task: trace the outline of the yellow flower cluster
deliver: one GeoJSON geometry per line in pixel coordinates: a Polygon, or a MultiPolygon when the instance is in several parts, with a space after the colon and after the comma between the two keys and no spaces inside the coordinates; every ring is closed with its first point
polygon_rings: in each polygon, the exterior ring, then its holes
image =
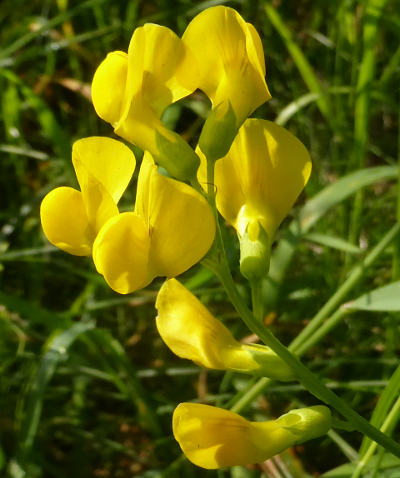
{"type": "MultiPolygon", "coordinates": [[[[268,347],[241,344],[189,291],[174,279],[202,259],[213,243],[216,227],[214,214],[202,191],[187,184],[207,186],[210,164],[215,172],[216,207],[226,221],[237,230],[241,248],[241,272],[250,280],[263,276],[268,269],[269,251],[277,229],[307,182],[311,171],[310,157],[302,143],[285,129],[269,121],[247,117],[271,97],[266,84],[263,47],[256,30],[231,8],[218,6],[203,11],[192,20],[181,38],[167,28],[151,23],[135,29],[127,52],[115,51],[108,54],[95,73],[92,86],[93,105],[98,115],[112,126],[116,134],[144,151],[137,184],[136,202],[131,211],[119,212],[118,203],[131,180],[136,164],[135,156],[129,147],[117,140],[99,137],[90,137],[74,142],[72,160],[80,188],[59,187],[47,194],[41,205],[41,220],[45,235],[52,244],[71,254],[92,257],[97,270],[113,290],[125,295],[146,286],[158,275],[168,278],[158,294],[156,306],[158,310],[157,325],[160,335],[173,352],[204,367],[256,374],[280,380],[295,380],[292,370],[268,347]],[[201,133],[197,149],[193,150],[181,136],[164,125],[161,119],[166,107],[198,89],[202,90],[211,101],[212,107],[201,133]],[[159,166],[165,169],[169,176],[160,173],[159,166]]],[[[246,464],[264,460],[288,447],[322,434],[329,430],[330,412],[324,406],[292,411],[276,420],[263,423],[252,423],[231,412],[213,407],[186,403],[179,405],[174,414],[173,431],[186,456],[197,465],[208,468],[246,464]]]]}

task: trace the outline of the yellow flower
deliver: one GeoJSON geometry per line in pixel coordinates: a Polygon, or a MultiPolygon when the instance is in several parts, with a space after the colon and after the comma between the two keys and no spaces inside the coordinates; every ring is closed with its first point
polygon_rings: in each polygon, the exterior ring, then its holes
{"type": "MultiPolygon", "coordinates": [[[[290,132],[272,122],[258,119],[247,119],[239,131],[227,155],[215,163],[215,179],[217,208],[226,221],[236,229],[240,238],[245,242],[241,252],[249,246],[264,244],[267,254],[279,225],[290,210],[309,178],[311,171],[311,159],[305,146],[290,132]]],[[[198,175],[201,183],[206,184],[206,159],[198,148],[201,161],[198,175]]]]}
{"type": "Polygon", "coordinates": [[[190,403],[182,403],[174,410],[173,421],[173,433],[187,458],[196,465],[207,469],[213,469],[231,466],[236,466],[262,462],[292,446],[323,435],[328,432],[331,425],[331,417],[330,410],[324,406],[315,406],[291,411],[276,420],[264,422],[251,422],[230,411],[206,405],[190,403]]]}
{"type": "Polygon", "coordinates": [[[78,140],[73,144],[72,157],[73,164],[81,190],[81,192],[69,187],[60,187],[53,190],[45,196],[42,202],[40,211],[42,226],[47,239],[54,245],[68,253],[80,256],[91,255],[93,242],[99,230],[108,219],[118,214],[117,203],[125,190],[133,174],[136,162],[134,155],[129,148],[119,141],[103,137],[89,137],[78,140]]]}
{"type": "Polygon", "coordinates": [[[167,106],[192,93],[197,87],[197,64],[186,46],[170,29],[154,24],[147,24],[134,30],[127,54],[121,51],[112,51],[99,66],[93,78],[92,89],[93,104],[98,115],[113,126],[115,133],[143,149],[149,151],[157,162],[163,166],[174,176],[183,180],[192,178],[196,173],[199,161],[193,150],[179,135],[165,127],[160,119],[163,112],[167,106]]]}
{"type": "Polygon", "coordinates": [[[159,291],[156,303],[158,314],[156,322],[159,333],[166,344],[176,355],[193,361],[203,367],[222,370],[227,369],[250,373],[261,374],[270,378],[281,380],[293,380],[294,376],[291,370],[270,348],[259,345],[244,345],[235,340],[230,331],[219,321],[213,317],[200,301],[175,279],[166,281],[159,291]]]}
{"type": "Polygon", "coordinates": [[[135,211],[123,213],[110,219],[101,229],[94,243],[93,250],[93,259],[97,269],[103,276],[112,289],[122,294],[128,293],[146,286],[157,276],[173,277],[182,273],[199,261],[212,245],[215,232],[215,221],[211,210],[204,197],[188,185],[159,174],[150,153],[145,152],[139,175],[135,211]]]}
{"type": "Polygon", "coordinates": [[[201,150],[208,156],[208,152],[218,160],[221,149],[226,149],[223,155],[227,152],[237,130],[248,116],[258,107],[271,98],[265,79],[265,64],[263,48],[259,35],[251,24],[245,22],[241,16],[233,9],[225,6],[217,6],[205,10],[199,14],[191,21],[183,35],[182,40],[192,51],[197,60],[200,72],[198,86],[212,100],[213,112],[205,126],[200,143],[201,150]],[[220,134],[218,138],[213,138],[216,128],[220,134]]]}

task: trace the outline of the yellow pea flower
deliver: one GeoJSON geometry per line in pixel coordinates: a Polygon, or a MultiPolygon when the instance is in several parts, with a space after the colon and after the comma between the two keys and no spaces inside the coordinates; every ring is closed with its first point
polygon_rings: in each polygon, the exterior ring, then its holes
{"type": "Polygon", "coordinates": [[[196,465],[207,469],[213,469],[231,466],[240,466],[262,462],[292,446],[323,435],[327,433],[331,425],[331,412],[326,406],[316,406],[292,410],[275,420],[263,422],[250,422],[239,415],[228,410],[201,404],[187,403],[181,403],[175,410],[173,416],[173,434],[187,458],[196,465]]]}
{"type": "Polygon", "coordinates": [[[166,128],[160,120],[162,114],[166,107],[197,89],[197,64],[189,50],[178,36],[168,28],[153,24],[147,24],[134,30],[127,53],[120,51],[111,52],[99,66],[95,73],[92,84],[92,99],[97,115],[113,125],[115,133],[143,149],[149,151],[157,162],[167,169],[171,175],[183,180],[193,178],[198,168],[199,160],[190,146],[176,133],[166,128]]]}
{"type": "Polygon", "coordinates": [[[134,212],[126,212],[112,218],[103,226],[96,238],[93,248],[93,259],[98,272],[102,274],[112,289],[122,294],[128,293],[146,286],[157,276],[173,277],[182,273],[199,261],[206,253],[212,244],[215,232],[215,223],[212,211],[202,195],[186,184],[159,174],[150,153],[146,152],[143,159],[139,174],[136,203],[134,212]]]}
{"type": "Polygon", "coordinates": [[[189,291],[175,279],[170,279],[165,282],[159,291],[156,302],[156,307],[158,311],[156,322],[159,333],[166,344],[176,355],[193,361],[199,365],[208,368],[222,370],[228,369],[242,372],[258,374],[279,380],[291,380],[295,378],[290,368],[268,347],[257,345],[248,345],[242,344],[235,340],[231,333],[220,321],[213,317],[203,304],[189,291]]]}
{"type": "MultiPolygon", "coordinates": [[[[217,208],[226,221],[236,229],[242,242],[241,246],[242,260],[241,269],[258,269],[250,260],[252,249],[262,248],[267,257],[278,226],[290,210],[309,178],[311,171],[311,160],[307,149],[292,133],[270,121],[255,119],[247,119],[239,131],[228,154],[215,163],[215,179],[217,208]]],[[[206,184],[206,159],[198,148],[201,161],[198,175],[201,183],[206,184]]],[[[255,255],[260,252],[256,249],[255,255]]]]}
{"type": "Polygon", "coordinates": [[[45,196],[41,204],[40,213],[43,230],[48,240],[57,247],[71,254],[82,256],[91,254],[93,242],[98,232],[108,219],[118,214],[117,204],[132,177],[136,163],[134,155],[130,149],[121,142],[105,137],[89,137],[78,140],[73,144],[72,155],[72,160],[81,191],[68,187],[60,187],[53,190],[45,196]]]}
{"type": "Polygon", "coordinates": [[[212,102],[213,110],[205,125],[199,143],[203,153],[216,159],[225,155],[228,150],[237,130],[248,116],[271,97],[265,79],[265,64],[263,48],[259,35],[251,24],[246,22],[234,9],[223,6],[217,6],[206,9],[195,17],[189,24],[184,33],[182,40],[192,51],[197,60],[200,72],[198,87],[205,92],[212,102]]]}

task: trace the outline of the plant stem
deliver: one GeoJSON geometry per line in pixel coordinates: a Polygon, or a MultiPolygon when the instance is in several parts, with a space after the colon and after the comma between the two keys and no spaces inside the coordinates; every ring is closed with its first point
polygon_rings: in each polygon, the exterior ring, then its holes
{"type": "MultiPolygon", "coordinates": [[[[325,403],[336,409],[340,413],[359,431],[378,443],[396,456],[400,458],[400,445],[374,427],[366,420],[357,413],[346,403],[330,390],[294,355],[259,321],[255,318],[242,299],[238,292],[233,280],[227,259],[220,229],[216,204],[214,181],[214,170],[215,162],[208,158],[207,163],[207,194],[209,203],[214,213],[216,221],[216,236],[214,245],[218,252],[217,260],[209,259],[207,264],[214,272],[220,280],[225,289],[228,296],[239,315],[250,330],[254,333],[282,359],[291,368],[299,380],[308,391],[325,403]]],[[[353,277],[342,295],[348,292],[353,284],[362,277],[364,269],[361,264],[348,279],[345,284],[353,277]]],[[[389,232],[384,239],[390,236],[381,247],[382,251],[386,246],[400,230],[400,221],[389,232]]],[[[380,252],[375,249],[369,254],[369,262],[373,261],[380,252]]]]}
{"type": "MultiPolygon", "coordinates": [[[[374,262],[400,231],[400,220],[392,228],[381,240],[366,257],[364,261],[353,269],[348,278],[297,337],[292,342],[288,349],[300,357],[306,352],[316,343],[324,337],[347,313],[346,308],[338,309],[326,320],[330,313],[337,307],[338,307],[348,292],[352,289],[362,277],[366,269],[371,266],[374,262]]],[[[240,397],[234,405],[234,411],[239,412],[243,409],[263,391],[271,381],[266,378],[261,378],[258,382],[249,388],[245,394],[241,393],[240,397]]]]}
{"type": "Polygon", "coordinates": [[[215,271],[224,287],[232,303],[244,322],[252,332],[259,336],[262,341],[268,346],[283,360],[292,368],[298,379],[308,391],[328,405],[334,408],[352,423],[355,429],[364,434],[385,448],[396,456],[400,458],[400,445],[374,427],[366,420],[357,413],[346,403],[330,390],[306,367],[273,335],[271,331],[263,326],[253,315],[249,310],[238,293],[229,270],[226,263],[222,263],[215,271]]]}
{"type": "Polygon", "coordinates": [[[250,282],[252,301],[252,306],[253,314],[260,323],[263,323],[264,315],[264,311],[262,295],[262,284],[261,280],[255,280],[250,282]]]}

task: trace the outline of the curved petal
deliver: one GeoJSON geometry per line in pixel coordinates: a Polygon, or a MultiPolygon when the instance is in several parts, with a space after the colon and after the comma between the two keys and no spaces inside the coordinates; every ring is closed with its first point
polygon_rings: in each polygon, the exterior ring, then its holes
{"type": "Polygon", "coordinates": [[[47,194],[41,203],[40,214],[43,231],[49,241],[57,247],[73,255],[84,256],[90,255],[95,234],[88,221],[83,201],[82,193],[70,187],[59,187],[47,194]]]}
{"type": "Polygon", "coordinates": [[[199,88],[203,90],[212,101],[214,107],[225,101],[230,101],[237,118],[237,128],[248,115],[271,97],[265,81],[265,64],[263,56],[261,40],[253,27],[247,23],[243,19],[234,9],[223,6],[216,6],[205,10],[196,16],[189,24],[182,38],[192,51],[197,60],[200,70],[199,88]]]}
{"type": "Polygon", "coordinates": [[[118,122],[121,116],[125,89],[128,64],[128,57],[126,53],[121,51],[110,52],[96,70],[92,83],[91,91],[92,99],[95,110],[99,117],[113,125],[118,122]]]}
{"type": "MultiPolygon", "coordinates": [[[[164,109],[169,105],[194,91],[197,87],[197,65],[191,53],[179,37],[169,28],[154,24],[146,24],[134,31],[128,50],[128,65],[127,82],[124,101],[124,110],[121,121],[127,116],[132,101],[138,96],[143,98],[143,102],[160,118],[164,109]]],[[[140,109],[135,113],[140,115],[140,109]]]]}
{"type": "Polygon", "coordinates": [[[133,154],[127,146],[120,142],[109,138],[101,137],[90,137],[79,140],[74,143],[72,154],[73,163],[81,190],[88,220],[94,230],[98,232],[108,219],[118,214],[117,203],[132,177],[135,165],[135,159],[133,154]]]}
{"type": "Polygon", "coordinates": [[[243,125],[234,141],[228,154],[216,163],[215,170],[215,182],[217,190],[217,207],[224,218],[229,222],[242,234],[249,222],[259,221],[272,240],[278,226],[288,213],[307,182],[311,172],[311,160],[308,152],[304,145],[290,132],[270,121],[254,119],[248,119],[243,125]]]}
{"type": "Polygon", "coordinates": [[[111,218],[101,229],[93,245],[93,258],[97,271],[103,275],[105,280],[112,289],[122,294],[126,294],[144,287],[150,283],[154,276],[149,277],[148,272],[148,261],[150,242],[147,227],[141,218],[134,213],[127,212],[111,218]]]}
{"type": "Polygon", "coordinates": [[[73,144],[72,155],[72,159],[76,174],[82,191],[83,191],[87,182],[87,175],[92,175],[105,189],[112,198],[115,203],[118,203],[123,193],[127,187],[133,175],[136,163],[135,157],[133,153],[126,145],[119,141],[106,137],[88,137],[78,140],[73,144]]]}
{"type": "Polygon", "coordinates": [[[151,269],[155,275],[173,277],[182,273],[199,261],[206,253],[212,244],[215,232],[215,221],[211,210],[206,200],[197,191],[185,184],[159,174],[155,165],[150,166],[151,156],[144,159],[139,176],[136,212],[141,215],[149,227],[151,239],[151,269]]]}
{"type": "Polygon", "coordinates": [[[233,349],[240,349],[241,345],[234,338],[229,330],[219,321],[213,317],[200,301],[175,279],[165,281],[158,294],[156,304],[158,315],[156,319],[157,328],[162,338],[169,348],[179,357],[191,360],[205,367],[224,370],[229,367],[224,352],[229,352],[233,349]]]}
{"type": "MultiPolygon", "coordinates": [[[[174,410],[173,421],[173,433],[187,458],[196,465],[208,469],[214,469],[229,466],[245,465],[264,461],[270,457],[265,451],[254,442],[252,424],[241,416],[228,410],[201,404],[187,403],[182,403],[174,410]]],[[[267,444],[270,437],[266,434],[264,439],[267,444]]],[[[276,427],[271,423],[271,432],[276,427]]]]}

